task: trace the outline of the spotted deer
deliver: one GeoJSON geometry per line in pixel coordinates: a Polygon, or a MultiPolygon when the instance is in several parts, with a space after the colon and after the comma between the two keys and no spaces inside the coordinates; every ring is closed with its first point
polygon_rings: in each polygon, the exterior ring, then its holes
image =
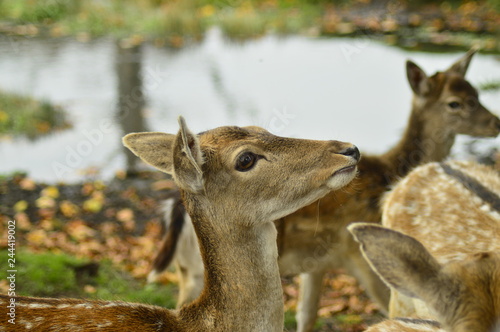
{"type": "MultiPolygon", "coordinates": [[[[496,137],[500,131],[500,120],[480,103],[477,90],[464,77],[476,49],[472,49],[445,71],[429,76],[411,60],[406,62],[407,77],[413,93],[412,109],[408,123],[402,138],[393,148],[381,155],[364,155],[358,166],[360,175],[345,190],[334,192],[288,216],[275,221],[278,231],[279,265],[281,275],[300,274],[301,283],[297,316],[298,332],[312,331],[316,319],[323,278],[326,271],[333,268],[342,268],[357,278],[372,298],[379,303],[383,312],[388,308],[389,290],[363,259],[358,246],[346,230],[348,223],[361,220],[369,222],[380,223],[379,199],[395,180],[405,176],[411,169],[425,162],[444,160],[448,156],[457,134],[462,134],[483,137],[496,137]]],[[[170,263],[169,259],[176,256],[181,257],[177,263],[179,276],[184,297],[179,299],[179,306],[197,296],[196,281],[199,277],[201,259],[182,260],[182,256],[195,257],[192,252],[174,254],[176,241],[163,245],[156,256],[149,279],[153,280],[170,263]]],[[[195,252],[199,249],[181,244],[179,246],[195,252]]],[[[180,225],[190,223],[187,217],[180,225]]]]}
{"type": "Polygon", "coordinates": [[[283,297],[277,260],[276,231],[273,221],[346,185],[355,177],[359,151],[352,144],[335,141],[316,141],[278,137],[258,127],[221,127],[195,135],[188,130],[183,119],[179,118],[180,129],[177,135],[161,133],[133,133],[124,137],[124,144],[139,157],[160,170],[171,174],[179,188],[187,211],[191,216],[200,246],[205,269],[204,289],[198,299],[179,310],[170,310],[152,305],[70,299],[51,299],[24,297],[10,298],[4,295],[0,296],[0,330],[17,331],[210,331],[283,331],[283,297]],[[7,321],[7,304],[13,299],[15,303],[15,325],[7,321]]]}
{"type": "MultiPolygon", "coordinates": [[[[401,272],[402,267],[389,272],[387,266],[372,264],[391,286],[390,317],[413,317],[437,319],[450,331],[450,326],[455,326],[453,331],[489,331],[500,322],[500,254],[500,186],[500,177],[497,171],[485,166],[470,162],[455,162],[445,163],[431,163],[417,168],[399,183],[384,199],[382,224],[392,230],[401,232],[418,240],[436,263],[431,263],[444,271],[450,271],[450,277],[445,281],[449,284],[441,289],[433,281],[435,277],[434,270],[422,263],[421,274],[409,279],[411,272],[401,272]],[[404,273],[405,286],[400,285],[393,280],[393,274],[404,273]],[[411,283],[413,290],[406,289],[411,283]]],[[[397,266],[395,262],[388,261],[394,257],[390,256],[386,265],[397,266]]],[[[418,267],[416,259],[410,263],[418,267]]]]}
{"type": "Polygon", "coordinates": [[[500,177],[498,172],[486,166],[470,162],[450,162],[446,163],[431,163],[415,169],[392,190],[384,200],[382,226],[366,223],[352,223],[348,228],[359,243],[364,256],[371,266],[391,288],[390,316],[394,319],[384,321],[369,328],[368,332],[415,332],[419,331],[452,332],[500,332],[500,177]]]}

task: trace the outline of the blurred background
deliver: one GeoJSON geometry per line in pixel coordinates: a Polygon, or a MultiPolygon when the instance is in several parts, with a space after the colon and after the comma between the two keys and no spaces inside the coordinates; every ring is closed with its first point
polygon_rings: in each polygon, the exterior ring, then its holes
{"type": "MultiPolygon", "coordinates": [[[[500,0],[467,1],[319,0],[88,0],[1,0],[0,9],[0,248],[6,248],[6,221],[16,219],[21,294],[29,295],[116,298],[172,306],[175,298],[175,274],[167,273],[163,284],[144,286],[144,278],[162,233],[161,200],[174,188],[171,179],[150,169],[122,148],[121,136],[134,131],[177,132],[177,115],[183,115],[191,129],[197,132],[223,125],[259,125],[278,135],[319,139],[336,139],[356,143],[363,153],[382,153],[395,144],[403,132],[411,107],[411,91],[406,79],[405,61],[410,58],[430,75],[449,66],[472,46],[481,46],[466,76],[480,92],[481,103],[500,116],[500,0]],[[74,279],[64,283],[60,277],[69,275],[74,279]]],[[[331,330],[360,331],[378,312],[351,278],[337,273],[328,280],[320,314],[331,330]]],[[[495,163],[499,139],[458,138],[451,157],[495,163]]],[[[296,289],[295,280],[284,280],[287,302],[287,328],[293,331],[296,289]]],[[[0,289],[5,291],[6,281],[2,278],[0,289]]]]}

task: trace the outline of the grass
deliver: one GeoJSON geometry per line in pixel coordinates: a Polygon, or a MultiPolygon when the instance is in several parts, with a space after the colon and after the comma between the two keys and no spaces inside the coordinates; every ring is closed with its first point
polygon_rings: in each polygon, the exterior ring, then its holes
{"type": "Polygon", "coordinates": [[[70,126],[62,109],[46,101],[39,101],[32,98],[10,93],[0,92],[0,136],[12,136],[16,137],[23,136],[30,139],[34,139],[49,133],[54,130],[66,129],[70,126]]]}
{"type": "MultiPolygon", "coordinates": [[[[230,39],[239,40],[258,37],[270,32],[281,34],[290,34],[305,33],[316,35],[325,34],[345,34],[333,14],[340,10],[370,3],[374,0],[342,0],[334,3],[330,0],[113,0],[95,1],[73,0],[1,0],[0,6],[0,30],[21,34],[35,34],[45,32],[53,36],[75,35],[82,36],[81,40],[86,40],[90,37],[109,35],[119,38],[127,38],[138,44],[146,39],[155,41],[156,46],[167,44],[178,48],[190,41],[202,39],[205,31],[212,26],[219,26],[230,39]]],[[[448,0],[443,8],[450,8],[463,14],[486,10],[500,11],[500,0],[463,1],[455,0],[448,0]]],[[[483,42],[487,44],[483,49],[496,48],[495,36],[490,36],[483,42]]],[[[411,7],[419,8],[433,3],[428,0],[420,0],[411,2],[411,7]]],[[[477,37],[476,31],[470,27],[467,19],[462,19],[462,30],[469,31],[477,37]]],[[[435,28],[432,22],[428,22],[418,29],[426,32],[435,28]]],[[[462,38],[451,40],[451,44],[462,43],[462,38]]],[[[363,22],[359,28],[363,30],[363,22]]],[[[410,3],[403,2],[404,6],[410,3]]]]}
{"type": "Polygon", "coordinates": [[[492,92],[499,91],[500,89],[500,80],[490,80],[492,81],[487,81],[479,85],[479,89],[486,92],[492,92]]]}
{"type": "MultiPolygon", "coordinates": [[[[64,254],[47,252],[43,253],[34,253],[22,250],[18,250],[15,257],[16,279],[16,295],[48,297],[65,297],[88,298],[107,300],[118,300],[158,305],[170,308],[175,307],[175,294],[174,287],[154,284],[144,286],[141,282],[136,280],[126,273],[117,269],[109,262],[104,261],[99,264],[97,276],[85,272],[92,271],[92,268],[87,269],[89,261],[64,254]]],[[[0,255],[2,260],[7,261],[8,250],[1,250],[0,255]]],[[[5,281],[7,276],[6,269],[0,271],[0,280],[5,281]]]]}

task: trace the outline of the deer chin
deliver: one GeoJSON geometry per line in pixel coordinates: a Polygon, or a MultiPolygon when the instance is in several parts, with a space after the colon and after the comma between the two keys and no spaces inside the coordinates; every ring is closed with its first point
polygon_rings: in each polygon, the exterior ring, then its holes
{"type": "Polygon", "coordinates": [[[355,177],[357,173],[357,169],[356,165],[352,165],[340,169],[334,172],[328,180],[326,184],[329,189],[334,190],[340,189],[350,183],[355,177]]]}

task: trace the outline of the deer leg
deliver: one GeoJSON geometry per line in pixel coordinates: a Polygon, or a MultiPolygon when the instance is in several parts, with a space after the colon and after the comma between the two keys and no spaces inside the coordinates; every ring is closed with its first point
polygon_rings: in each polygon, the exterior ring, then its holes
{"type": "Polygon", "coordinates": [[[323,270],[300,274],[300,287],[297,310],[296,316],[297,324],[297,332],[308,332],[313,331],[313,328],[316,321],[323,282],[324,271],[323,270]]]}
{"type": "Polygon", "coordinates": [[[362,256],[361,252],[358,249],[355,253],[351,254],[346,262],[346,267],[350,275],[354,276],[365,289],[368,296],[380,306],[381,312],[387,315],[390,297],[390,291],[388,287],[372,269],[362,256]]]}

